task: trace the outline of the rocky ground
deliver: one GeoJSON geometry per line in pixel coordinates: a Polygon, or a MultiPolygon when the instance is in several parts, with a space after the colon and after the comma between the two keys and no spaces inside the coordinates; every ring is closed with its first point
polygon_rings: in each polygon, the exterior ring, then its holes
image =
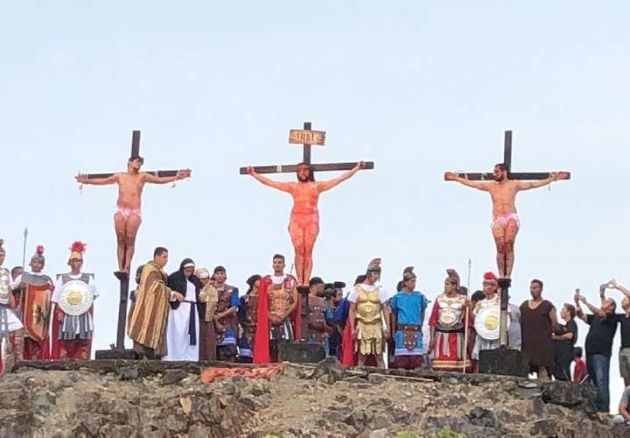
{"type": "Polygon", "coordinates": [[[287,364],[284,373],[269,380],[244,378],[239,376],[220,379],[206,385],[199,380],[200,365],[151,362],[92,361],[72,362],[24,363],[12,373],[0,378],[0,437],[276,437],[464,437],[516,437],[529,436],[588,437],[630,437],[630,430],[612,426],[609,418],[593,414],[593,394],[587,387],[561,383],[539,386],[518,378],[480,375],[439,374],[425,371],[384,373],[373,369],[346,370],[333,362],[323,362],[316,367],[287,364]]]}

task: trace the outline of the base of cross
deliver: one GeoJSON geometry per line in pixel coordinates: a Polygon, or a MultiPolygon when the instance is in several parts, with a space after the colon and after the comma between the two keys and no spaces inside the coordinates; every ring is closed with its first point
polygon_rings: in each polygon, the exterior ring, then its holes
{"type": "Polygon", "coordinates": [[[129,292],[129,273],[121,271],[117,271],[113,274],[120,282],[120,292],[119,309],[116,344],[110,344],[110,349],[106,350],[99,350],[95,352],[95,359],[136,359],[139,357],[133,349],[125,349],[124,343],[127,314],[127,304],[129,292]]]}
{"type": "Polygon", "coordinates": [[[521,351],[502,346],[497,349],[491,350],[482,350],[479,354],[479,373],[486,374],[493,374],[515,376],[527,378],[530,370],[528,355],[521,351]]]}
{"type": "Polygon", "coordinates": [[[278,344],[278,358],[279,362],[287,361],[297,363],[317,363],[326,358],[326,353],[323,347],[320,344],[287,342],[278,344]]]}

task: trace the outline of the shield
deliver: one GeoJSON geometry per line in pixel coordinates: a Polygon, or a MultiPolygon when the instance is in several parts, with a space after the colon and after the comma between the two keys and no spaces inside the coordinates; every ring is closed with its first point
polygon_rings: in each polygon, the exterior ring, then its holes
{"type": "Polygon", "coordinates": [[[57,303],[63,312],[68,315],[78,316],[89,310],[93,302],[93,297],[88,285],[84,281],[78,280],[70,280],[64,284],[57,303]]]}
{"type": "MultiPolygon", "coordinates": [[[[478,335],[487,340],[497,340],[500,336],[500,308],[497,302],[497,305],[484,307],[480,309],[475,319],[475,328],[478,335]]],[[[507,325],[509,326],[509,315],[508,317],[507,325]]]]}
{"type": "Polygon", "coordinates": [[[49,284],[35,285],[27,283],[25,291],[23,318],[24,325],[28,336],[38,342],[42,342],[47,338],[47,333],[50,309],[51,287],[49,284]]]}

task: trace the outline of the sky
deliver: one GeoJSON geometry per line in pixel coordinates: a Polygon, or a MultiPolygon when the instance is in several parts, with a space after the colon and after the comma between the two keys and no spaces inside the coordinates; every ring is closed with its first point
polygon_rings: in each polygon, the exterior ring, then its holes
{"type": "MultiPolygon", "coordinates": [[[[383,285],[393,289],[405,266],[414,265],[419,287],[430,299],[441,293],[446,268],[455,267],[472,290],[479,289],[483,272],[495,269],[489,195],[442,179],[444,170],[489,171],[502,157],[504,130],[513,130],[513,171],[571,170],[572,180],[520,194],[517,203],[522,226],[517,239],[512,297],[518,304],[528,297],[529,280],[540,277],[545,283],[544,296],[560,307],[578,287],[592,301],[597,303],[597,286],[612,277],[627,283],[630,203],[626,202],[630,63],[628,59],[630,4],[619,1],[485,1],[323,1],[315,2],[114,1],[14,2],[0,0],[0,143],[4,181],[4,213],[0,228],[7,252],[7,266],[21,264],[24,227],[28,228],[27,257],[39,243],[46,247],[48,274],[64,272],[72,240],[88,242],[85,270],[95,273],[101,296],[96,303],[96,350],[115,341],[118,296],[113,221],[116,187],[85,186],[81,192],[73,177],[78,172],[123,171],[129,155],[132,129],[141,129],[145,169],[192,168],[192,178],[173,185],[146,186],[134,267],[150,259],[155,245],[170,248],[170,272],[189,256],[201,267],[227,266],[228,281],[242,289],[249,274],[270,272],[271,256],[278,251],[293,259],[287,228],[291,197],[238,174],[238,167],[249,165],[294,164],[301,160],[301,146],[288,144],[288,131],[308,121],[327,133],[326,146],[313,146],[313,162],[375,161],[375,170],[364,170],[320,198],[321,231],[314,251],[315,273],[327,280],[353,280],[374,256],[383,258],[383,285]]],[[[622,388],[614,353],[611,370],[612,405],[616,407],[622,388]]],[[[588,327],[580,323],[579,344],[583,342],[588,327]]],[[[335,173],[317,174],[319,180],[335,173]]]]}

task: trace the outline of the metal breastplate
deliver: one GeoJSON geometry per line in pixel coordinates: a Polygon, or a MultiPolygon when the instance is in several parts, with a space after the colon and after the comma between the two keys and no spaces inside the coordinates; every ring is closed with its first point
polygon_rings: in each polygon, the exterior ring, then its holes
{"type": "Polygon", "coordinates": [[[358,295],[358,299],[356,304],[357,310],[357,318],[364,322],[367,323],[380,319],[382,305],[379,298],[379,291],[375,290],[370,292],[360,289],[358,295]]]}
{"type": "Polygon", "coordinates": [[[271,284],[268,289],[269,305],[269,311],[270,317],[283,317],[291,306],[293,301],[293,298],[289,292],[285,289],[284,285],[277,285],[271,284]]]}
{"type": "Polygon", "coordinates": [[[448,297],[444,295],[441,295],[438,300],[439,311],[438,314],[438,328],[446,330],[451,330],[463,327],[462,323],[463,307],[464,309],[465,298],[461,296],[448,297]]]}

